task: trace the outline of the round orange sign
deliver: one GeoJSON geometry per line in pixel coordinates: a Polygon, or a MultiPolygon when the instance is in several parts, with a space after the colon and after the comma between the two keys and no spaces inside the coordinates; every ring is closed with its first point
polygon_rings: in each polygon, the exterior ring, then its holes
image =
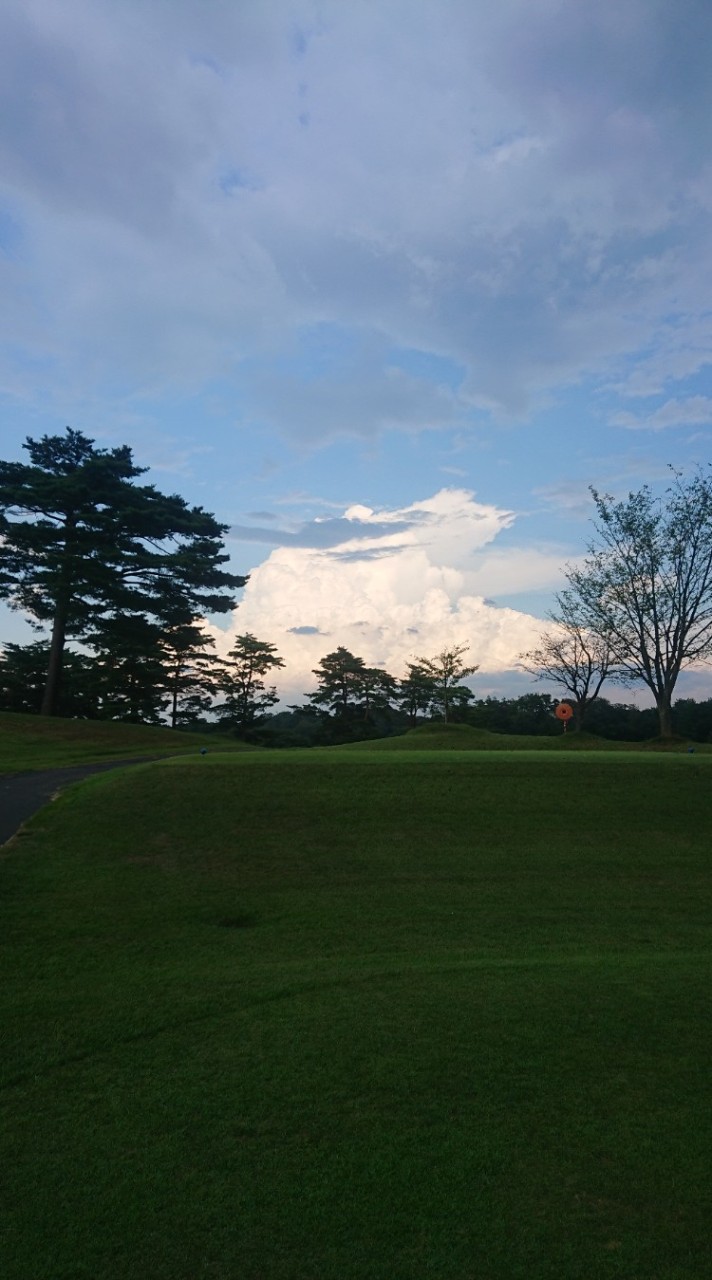
{"type": "Polygon", "coordinates": [[[567,722],[573,717],[573,709],[569,703],[561,702],[555,709],[555,715],[560,721],[567,722]]]}

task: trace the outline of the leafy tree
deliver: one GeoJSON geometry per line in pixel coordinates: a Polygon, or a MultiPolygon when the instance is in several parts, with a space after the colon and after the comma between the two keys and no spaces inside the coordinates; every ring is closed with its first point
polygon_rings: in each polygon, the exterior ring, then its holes
{"type": "Polygon", "coordinates": [[[554,713],[558,700],[547,694],[533,692],[521,695],[511,701],[510,712],[510,726],[508,732],[530,735],[552,736],[557,735],[561,732],[561,724],[555,718],[554,713]]]}
{"type": "Polygon", "coordinates": [[[364,667],[360,679],[356,682],[355,691],[359,712],[365,722],[374,723],[380,718],[379,713],[389,710],[397,695],[397,680],[383,669],[374,667],[364,667]]]}
{"type": "Polygon", "coordinates": [[[251,740],[268,747],[308,747],[325,744],[324,721],[316,708],[310,705],[304,706],[290,706],[288,710],[265,716],[258,729],[250,734],[251,740]]]}
{"type": "Polygon", "coordinates": [[[146,470],[134,465],[130,448],[98,449],[84,434],[67,428],[65,435],[28,438],[24,446],[31,462],[0,462],[0,597],[29,615],[37,629],[52,629],[42,709],[48,715],[56,712],[66,638],[83,638],[96,628],[98,619],[116,616],[161,616],[169,605],[180,605],[194,617],[201,612],[224,612],[234,607],[233,591],[247,580],[226,571],[222,536],[228,529],[200,507],[189,507],[178,495],[163,495],[152,486],[134,483],[146,470]]]}
{"type": "Polygon", "coordinates": [[[506,734],[546,735],[551,736],[561,731],[554,717],[556,701],[550,694],[529,693],[512,699],[488,697],[475,703],[468,712],[467,722],[476,727],[486,729],[492,732],[506,734]]]}
{"type": "MultiPolygon", "coordinates": [[[[93,655],[65,649],[63,677],[56,713],[69,717],[128,720],[139,723],[160,723],[167,708],[172,728],[191,723],[211,709],[210,691],[214,688],[213,657],[203,651],[214,643],[198,626],[174,627],[166,630],[142,616],[104,619],[92,635],[93,655]]],[[[38,641],[26,646],[7,644],[0,656],[0,709],[37,713],[40,709],[48,665],[49,643],[38,641]]]]}
{"type": "MultiPolygon", "coordinates": [[[[465,685],[455,685],[450,688],[449,695],[449,720],[455,723],[468,723],[470,710],[475,698],[474,693],[465,685]]],[[[437,711],[442,704],[436,699],[434,707],[437,711]]]]}
{"type": "Polygon", "coordinates": [[[644,683],[654,695],[662,738],[672,735],[672,697],[681,669],[712,654],[712,473],[709,469],[699,470],[687,481],[677,472],[663,499],[655,499],[647,486],[620,501],[591,489],[598,517],[594,525],[597,535],[582,566],[567,570],[570,590],[583,625],[607,644],[624,680],[644,683]]]}
{"type": "Polygon", "coordinates": [[[676,727],[680,735],[702,742],[712,741],[712,700],[697,702],[690,698],[676,700],[673,709],[676,727]]]}
{"type": "Polygon", "coordinates": [[[620,741],[645,741],[653,738],[659,725],[657,712],[654,707],[642,708],[631,704],[611,703],[604,697],[600,697],[590,706],[587,724],[588,730],[603,738],[620,741]]]}
{"type": "Polygon", "coordinates": [[[321,659],[314,672],[318,682],[317,690],[307,696],[312,708],[319,714],[321,722],[320,742],[329,744],[390,734],[397,719],[392,709],[397,697],[397,680],[382,668],[367,667],[363,659],[341,646],[321,659]]]}
{"type": "Polygon", "coordinates": [[[473,674],[479,669],[478,665],[466,666],[463,661],[463,655],[469,650],[469,645],[460,645],[450,649],[444,649],[432,658],[418,657],[417,664],[427,676],[432,678],[434,685],[433,705],[438,707],[442,711],[446,724],[452,717],[451,713],[454,704],[462,703],[462,692],[456,688],[462,680],[473,674]]]}
{"type": "Polygon", "coordinates": [[[364,673],[366,669],[363,659],[354,655],[343,646],[339,646],[336,650],[322,658],[313,673],[317,678],[318,685],[317,690],[308,696],[313,705],[344,720],[353,712],[358,704],[362,694],[364,673]]]}
{"type": "Polygon", "coordinates": [[[7,711],[35,713],[39,711],[47,666],[48,652],[48,645],[39,641],[28,645],[6,643],[0,655],[0,709],[7,711]]]}
{"type": "MultiPolygon", "coordinates": [[[[36,713],[40,711],[49,657],[49,643],[37,641],[26,645],[7,643],[0,654],[0,709],[15,712],[36,713]]],[[[95,658],[70,650],[65,651],[65,677],[60,694],[58,710],[62,716],[81,718],[96,718],[99,713],[99,694],[95,658]]]]}
{"type": "Polygon", "coordinates": [[[419,663],[407,663],[407,676],[399,682],[397,696],[398,705],[408,718],[408,722],[411,727],[417,725],[419,715],[427,716],[435,696],[435,679],[419,663]]]}
{"type": "Polygon", "coordinates": [[[160,635],[159,644],[163,662],[163,686],[169,696],[168,712],[172,729],[188,724],[211,712],[213,695],[218,691],[218,660],[214,652],[214,639],[195,621],[176,622],[164,628],[160,635]]]}
{"type": "Polygon", "coordinates": [[[161,627],[144,616],[127,614],[106,618],[95,625],[92,636],[92,646],[96,652],[96,666],[100,718],[138,723],[160,724],[168,703],[165,686],[164,654],[161,647],[161,627]]]}
{"type": "Polygon", "coordinates": [[[258,723],[269,708],[278,701],[278,695],[274,686],[266,688],[263,677],[269,672],[284,666],[284,661],[277,653],[275,646],[259,639],[249,632],[237,637],[217,681],[219,689],[225,694],[225,701],[218,710],[221,721],[234,726],[240,734],[244,734],[258,723]]]}
{"type": "Polygon", "coordinates": [[[574,704],[576,729],[581,729],[588,708],[599,695],[606,678],[611,674],[613,661],[610,643],[606,635],[596,634],[583,625],[577,599],[571,591],[563,591],[557,597],[557,609],[549,615],[554,628],[541,636],[539,647],[519,655],[519,666],[537,678],[560,686],[565,694],[570,695],[574,704]]]}
{"type": "Polygon", "coordinates": [[[97,663],[100,671],[101,713],[103,717],[125,719],[140,722],[159,723],[166,712],[173,728],[189,723],[212,710],[212,695],[216,689],[216,657],[208,651],[214,647],[214,641],[183,607],[179,606],[164,610],[171,617],[153,620],[144,615],[130,615],[99,619],[92,630],[90,642],[97,651],[97,663]]]}

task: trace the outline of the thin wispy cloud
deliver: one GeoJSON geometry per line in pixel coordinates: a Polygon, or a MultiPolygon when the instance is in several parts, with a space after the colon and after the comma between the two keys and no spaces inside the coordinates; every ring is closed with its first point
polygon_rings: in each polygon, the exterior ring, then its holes
{"type": "Polygon", "coordinates": [[[712,423],[712,398],[705,396],[695,396],[684,399],[670,399],[650,413],[635,414],[630,412],[622,412],[613,416],[612,423],[630,430],[644,430],[659,431],[674,427],[683,427],[712,423]]]}

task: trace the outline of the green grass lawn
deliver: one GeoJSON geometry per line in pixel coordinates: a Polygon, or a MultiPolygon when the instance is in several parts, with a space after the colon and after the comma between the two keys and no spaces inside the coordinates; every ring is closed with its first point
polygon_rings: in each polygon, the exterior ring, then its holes
{"type": "Polygon", "coordinates": [[[153,755],[193,752],[203,746],[225,750],[246,749],[245,745],[214,735],[186,733],[165,728],[104,721],[77,720],[6,712],[0,712],[0,774],[5,774],[153,755]]]}
{"type": "Polygon", "coordinates": [[[462,724],[427,723],[400,736],[351,743],[343,749],[356,752],[377,750],[386,752],[406,750],[411,751],[432,750],[505,751],[522,751],[551,752],[567,754],[584,752],[613,753],[637,751],[667,754],[687,752],[691,745],[696,754],[712,754],[712,744],[693,743],[679,738],[663,741],[659,739],[636,743],[609,740],[586,732],[559,732],[553,736],[500,734],[462,724]]]}
{"type": "MultiPolygon", "coordinates": [[[[222,735],[174,731],[167,728],[106,721],[78,720],[0,712],[0,775],[145,756],[193,754],[203,746],[210,752],[255,752],[259,749],[222,735]]],[[[657,743],[635,744],[609,741],[587,734],[562,734],[549,738],[497,734],[463,725],[424,725],[401,736],[353,743],[339,750],[357,754],[448,751],[549,752],[567,755],[584,752],[611,753],[629,752],[682,753],[688,750],[688,742],[676,741],[664,747],[657,743]]],[[[712,754],[712,744],[694,744],[695,754],[712,754]]]]}
{"type": "Polygon", "coordinates": [[[710,1028],[710,756],[522,755],[348,749],[161,762],[94,779],[71,790],[33,821],[0,861],[3,1026],[10,1029],[0,1062],[5,1121],[2,1160],[3,1280],[414,1280],[703,1280],[709,1274],[710,1028]]]}

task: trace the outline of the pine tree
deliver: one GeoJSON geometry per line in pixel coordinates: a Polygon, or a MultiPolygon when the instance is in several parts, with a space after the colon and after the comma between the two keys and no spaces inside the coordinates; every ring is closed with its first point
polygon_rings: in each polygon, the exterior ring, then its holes
{"type": "Polygon", "coordinates": [[[463,655],[469,649],[469,645],[459,645],[450,650],[444,649],[432,658],[417,658],[417,665],[424,674],[432,679],[434,688],[433,705],[441,709],[446,723],[450,721],[453,706],[461,705],[469,700],[467,691],[456,688],[462,680],[478,671],[478,665],[464,666],[463,655]]]}
{"type": "Polygon", "coordinates": [[[243,735],[260,721],[269,707],[279,701],[275,686],[267,688],[263,678],[268,672],[284,666],[284,660],[276,653],[276,647],[268,642],[260,640],[251,633],[245,633],[237,638],[222,666],[222,671],[217,681],[219,689],[225,694],[225,702],[217,709],[220,720],[243,735]]]}
{"type": "Polygon", "coordinates": [[[30,462],[0,462],[0,598],[28,614],[38,630],[52,630],[42,710],[47,715],[56,713],[66,638],[89,636],[107,617],[162,617],[170,604],[194,620],[200,612],[226,612],[234,606],[233,592],[247,580],[226,571],[222,537],[228,529],[200,507],[190,507],[178,495],[163,495],[152,486],[134,483],[147,470],[134,465],[130,448],[99,449],[83,434],[68,428],[64,435],[25,441],[30,462]]]}
{"type": "Polygon", "coordinates": [[[313,673],[317,676],[318,686],[316,691],[308,695],[311,704],[343,720],[347,719],[356,709],[361,697],[366,666],[363,659],[353,654],[343,646],[339,646],[336,650],[322,658],[313,673]]]}

